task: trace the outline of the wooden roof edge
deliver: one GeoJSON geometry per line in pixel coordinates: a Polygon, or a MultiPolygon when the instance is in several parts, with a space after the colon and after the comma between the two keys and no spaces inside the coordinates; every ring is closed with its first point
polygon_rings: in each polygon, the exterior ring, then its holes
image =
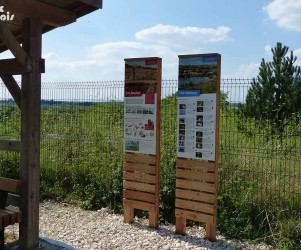
{"type": "Polygon", "coordinates": [[[86,3],[84,4],[90,5],[98,9],[102,9],[103,5],[103,0],[79,0],[79,2],[86,3]]]}

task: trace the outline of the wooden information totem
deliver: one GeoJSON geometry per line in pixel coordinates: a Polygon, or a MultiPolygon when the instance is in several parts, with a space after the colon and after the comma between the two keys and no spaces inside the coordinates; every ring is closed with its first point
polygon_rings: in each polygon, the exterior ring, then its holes
{"type": "Polygon", "coordinates": [[[220,72],[221,56],[218,54],[201,54],[197,55],[187,55],[179,56],[178,111],[177,153],[176,172],[176,199],[175,203],[176,229],[177,234],[186,234],[186,220],[192,220],[206,223],[206,238],[213,241],[216,240],[217,191],[218,189],[218,156],[219,136],[220,72]]]}
{"type": "Polygon", "coordinates": [[[159,200],[160,178],[160,114],[161,92],[161,72],[162,62],[161,58],[135,58],[131,59],[125,59],[125,85],[124,108],[124,153],[123,191],[124,219],[125,222],[132,223],[134,218],[134,209],[145,210],[149,212],[149,226],[153,228],[158,228],[159,222],[159,200]]]}

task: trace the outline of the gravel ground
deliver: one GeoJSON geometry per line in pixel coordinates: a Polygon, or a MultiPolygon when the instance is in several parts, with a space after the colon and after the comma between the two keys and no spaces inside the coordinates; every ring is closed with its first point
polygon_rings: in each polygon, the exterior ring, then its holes
{"type": "MultiPolygon", "coordinates": [[[[219,234],[216,242],[204,241],[205,230],[201,227],[187,227],[187,236],[179,236],[174,233],[175,229],[174,225],[161,225],[158,230],[148,228],[148,220],[135,218],[134,224],[127,224],[123,222],[123,216],[111,213],[106,209],[102,209],[98,211],[85,211],[73,205],[51,201],[47,201],[40,204],[40,235],[46,237],[63,242],[72,246],[77,249],[89,250],[98,249],[123,249],[127,250],[131,249],[135,250],[144,249],[160,249],[164,250],[171,249],[189,249],[193,250],[204,249],[245,249],[256,249],[269,250],[273,248],[264,244],[252,245],[245,242],[240,242],[227,239],[219,234]]],[[[7,241],[18,237],[18,225],[6,227],[5,233],[7,241]]]]}

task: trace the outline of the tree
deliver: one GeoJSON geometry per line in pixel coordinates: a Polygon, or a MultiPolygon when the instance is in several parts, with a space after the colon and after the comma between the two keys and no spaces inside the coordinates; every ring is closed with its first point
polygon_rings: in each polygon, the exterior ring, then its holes
{"type": "Polygon", "coordinates": [[[294,65],[297,59],[292,50],[288,56],[289,47],[283,46],[279,42],[275,47],[271,49],[273,56],[273,60],[270,62],[266,62],[263,58],[259,68],[259,75],[253,79],[249,90],[246,97],[246,103],[242,108],[245,115],[249,117],[254,117],[256,121],[263,125],[270,125],[273,133],[278,132],[281,136],[284,131],[285,126],[293,114],[301,112],[301,66],[294,65]]]}

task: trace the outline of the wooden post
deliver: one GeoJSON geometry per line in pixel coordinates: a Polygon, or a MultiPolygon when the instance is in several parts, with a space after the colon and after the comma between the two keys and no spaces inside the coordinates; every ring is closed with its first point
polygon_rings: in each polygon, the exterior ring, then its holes
{"type": "Polygon", "coordinates": [[[42,25],[41,21],[30,18],[23,19],[22,33],[23,41],[23,48],[28,55],[32,62],[32,72],[28,73],[22,74],[21,103],[21,160],[20,179],[22,184],[21,195],[21,209],[23,216],[22,222],[20,225],[20,247],[24,250],[30,250],[38,247],[39,237],[39,195],[40,181],[39,177],[40,173],[40,110],[41,88],[41,75],[39,69],[39,65],[41,56],[42,40],[42,25]]]}

